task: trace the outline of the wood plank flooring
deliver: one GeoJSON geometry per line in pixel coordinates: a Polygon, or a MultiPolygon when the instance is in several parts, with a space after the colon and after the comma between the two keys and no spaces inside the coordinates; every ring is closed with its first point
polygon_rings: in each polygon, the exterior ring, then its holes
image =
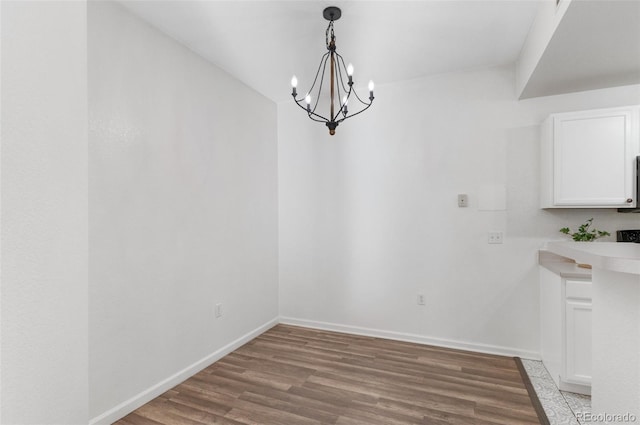
{"type": "Polygon", "coordinates": [[[497,424],[512,425],[540,423],[513,358],[482,354],[368,337],[329,332],[284,325],[278,325],[194,376],[117,422],[121,425],[197,425],[210,424],[233,425],[394,425],[417,424],[497,424]]]}

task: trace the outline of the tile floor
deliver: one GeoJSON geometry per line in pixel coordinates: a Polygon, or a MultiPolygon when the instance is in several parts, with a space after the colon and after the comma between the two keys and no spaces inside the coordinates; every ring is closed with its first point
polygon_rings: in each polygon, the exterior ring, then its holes
{"type": "Polygon", "coordinates": [[[587,422],[582,422],[577,419],[583,417],[585,412],[590,412],[591,408],[591,398],[588,396],[561,391],[556,386],[548,372],[541,361],[521,359],[524,367],[543,407],[551,425],[583,425],[587,422]]]}

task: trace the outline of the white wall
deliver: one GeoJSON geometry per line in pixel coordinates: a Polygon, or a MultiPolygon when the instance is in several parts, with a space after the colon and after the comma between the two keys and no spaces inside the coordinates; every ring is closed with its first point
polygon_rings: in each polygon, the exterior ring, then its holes
{"type": "Polygon", "coordinates": [[[1,325],[2,377],[0,398],[2,402],[1,424],[86,424],[88,416],[87,320],[87,142],[86,35],[86,6],[84,2],[22,2],[2,1],[2,54],[2,115],[1,150],[2,236],[1,259],[2,277],[1,325]]]}
{"type": "Polygon", "coordinates": [[[557,230],[566,225],[574,227],[593,216],[599,229],[639,228],[640,216],[606,211],[545,211],[538,209],[538,126],[549,113],[638,103],[640,85],[520,101],[516,100],[512,68],[495,68],[431,77],[377,87],[375,104],[369,111],[340,125],[332,138],[324,126],[310,121],[291,102],[278,105],[279,162],[280,312],[289,322],[363,331],[356,327],[385,331],[383,335],[533,357],[539,352],[537,251],[546,240],[562,237],[557,230]],[[506,205],[488,202],[488,208],[507,209],[482,211],[478,207],[501,188],[506,191],[506,205]],[[504,245],[487,245],[487,232],[504,231],[504,245]],[[469,193],[470,207],[458,209],[456,195],[469,193]],[[426,306],[415,303],[418,292],[426,295],[426,306]]]}
{"type": "Polygon", "coordinates": [[[88,7],[89,143],[89,308],[90,418],[103,423],[123,412],[117,405],[124,402],[130,408],[150,395],[144,392],[167,379],[203,359],[204,367],[210,354],[278,317],[277,232],[277,174],[276,105],[132,15],[116,3],[90,2],[88,7]],[[218,302],[223,304],[223,317],[214,319],[214,306],[218,302]]]}

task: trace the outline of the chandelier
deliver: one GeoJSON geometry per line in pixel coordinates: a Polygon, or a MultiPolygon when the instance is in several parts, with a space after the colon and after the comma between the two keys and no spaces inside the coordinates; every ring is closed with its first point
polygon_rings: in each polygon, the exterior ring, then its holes
{"type": "Polygon", "coordinates": [[[345,120],[363,112],[372,105],[374,98],[373,92],[374,88],[374,82],[369,80],[369,102],[363,101],[353,88],[353,75],[354,69],[352,64],[345,65],[344,59],[336,51],[336,38],[334,32],[334,22],[341,17],[341,10],[337,7],[326,7],[323,12],[323,17],[329,21],[325,34],[326,47],[328,51],[322,57],[312,85],[304,97],[298,99],[297,87],[298,81],[295,75],[291,78],[292,96],[298,106],[305,110],[311,120],[323,123],[328,127],[330,135],[334,135],[337,126],[345,120]],[[329,87],[330,97],[328,117],[321,115],[317,110],[327,69],[329,64],[329,87]],[[348,107],[349,102],[353,103],[357,102],[358,112],[350,113],[348,107]],[[341,100],[336,106],[336,98],[341,100]],[[345,86],[345,77],[347,81],[345,86]]]}

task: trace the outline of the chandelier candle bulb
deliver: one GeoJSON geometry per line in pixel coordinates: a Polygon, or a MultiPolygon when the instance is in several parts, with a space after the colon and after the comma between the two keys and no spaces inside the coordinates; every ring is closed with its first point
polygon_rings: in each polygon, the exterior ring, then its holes
{"type": "Polygon", "coordinates": [[[307,105],[307,111],[310,112],[311,112],[310,106],[311,102],[311,97],[308,93],[305,97],[305,101],[307,105]]]}
{"type": "Polygon", "coordinates": [[[354,68],[352,64],[350,62],[347,67],[348,83],[350,87],[353,83],[353,76],[354,68]]]}
{"type": "Polygon", "coordinates": [[[372,101],[374,98],[373,92],[374,90],[374,82],[371,80],[370,79],[368,86],[370,93],[370,97],[368,98],[372,101]]]}
{"type": "Polygon", "coordinates": [[[296,76],[294,75],[291,80],[292,92],[292,96],[294,96],[294,98],[297,94],[297,90],[296,90],[298,82],[296,76]]]}
{"type": "Polygon", "coordinates": [[[345,117],[348,112],[347,106],[348,100],[348,98],[346,94],[343,98],[343,114],[345,117]]]}

